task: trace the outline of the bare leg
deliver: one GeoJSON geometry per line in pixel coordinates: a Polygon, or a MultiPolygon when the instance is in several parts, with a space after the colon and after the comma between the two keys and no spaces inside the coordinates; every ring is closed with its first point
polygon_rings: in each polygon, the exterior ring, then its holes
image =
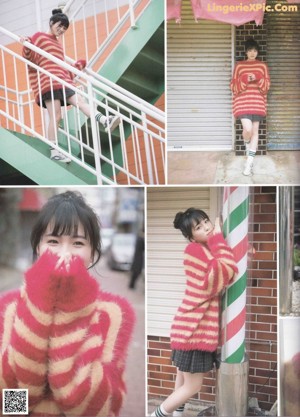
{"type": "Polygon", "coordinates": [[[57,136],[58,126],[61,119],[61,107],[60,100],[46,100],[45,103],[49,116],[48,134],[48,138],[51,142],[56,143],[57,141],[57,136]]]}
{"type": "Polygon", "coordinates": [[[90,110],[90,105],[84,101],[82,97],[80,95],[76,94],[67,99],[70,104],[74,106],[78,106],[81,111],[82,111],[89,119],[91,115],[90,110]]]}
{"type": "Polygon", "coordinates": [[[254,121],[252,127],[252,134],[250,142],[250,144],[249,148],[254,151],[256,151],[258,146],[258,142],[259,134],[258,136],[259,128],[259,121],[254,121]]]}
{"type": "Polygon", "coordinates": [[[175,390],[176,390],[183,385],[184,381],[184,376],[182,371],[180,371],[177,367],[177,372],[175,382],[175,390]]]}
{"type": "MultiPolygon", "coordinates": [[[[177,371],[175,383],[175,391],[181,387],[184,383],[184,381],[183,372],[181,371],[177,368],[177,371]]],[[[175,411],[174,410],[172,416],[182,416],[184,411],[185,403],[184,403],[177,407],[175,411]]]]}
{"type": "MultiPolygon", "coordinates": [[[[107,117],[105,116],[101,113],[96,110],[95,112],[96,120],[101,123],[104,127],[106,132],[109,130],[113,131],[120,123],[121,121],[120,117],[116,115],[107,117]]],[[[89,104],[84,101],[82,97],[77,94],[76,94],[69,98],[68,97],[68,102],[74,106],[78,106],[81,111],[89,118],[91,117],[90,108],[89,104]]]]}
{"type": "Polygon", "coordinates": [[[252,123],[252,132],[250,142],[247,147],[247,159],[243,173],[243,174],[247,176],[252,175],[253,172],[254,160],[258,144],[259,120],[252,123]]]}
{"type": "Polygon", "coordinates": [[[253,132],[253,125],[251,120],[247,119],[241,119],[242,127],[243,127],[243,131],[242,135],[245,142],[249,142],[251,139],[253,132]]]}
{"type": "MultiPolygon", "coordinates": [[[[195,394],[200,391],[202,385],[204,374],[202,373],[194,373],[194,374],[186,372],[182,372],[183,384],[181,385],[162,403],[163,407],[167,413],[173,412],[176,408],[184,403],[195,394]]],[[[178,386],[180,382],[180,378],[178,384],[178,386]]]]}

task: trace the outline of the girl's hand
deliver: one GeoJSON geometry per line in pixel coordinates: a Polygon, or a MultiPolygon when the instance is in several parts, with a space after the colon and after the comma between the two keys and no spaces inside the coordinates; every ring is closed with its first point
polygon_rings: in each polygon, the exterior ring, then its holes
{"type": "Polygon", "coordinates": [[[82,59],[78,60],[75,64],[75,66],[78,70],[82,71],[86,66],[86,60],[82,59]]]}
{"type": "Polygon", "coordinates": [[[31,43],[31,39],[27,36],[24,35],[20,36],[20,41],[23,45],[25,41],[26,41],[31,43]]]}
{"type": "Polygon", "coordinates": [[[60,268],[64,265],[68,273],[70,269],[70,264],[72,256],[71,253],[68,252],[61,255],[60,256],[56,264],[55,268],[56,270],[60,268]]]}
{"type": "Polygon", "coordinates": [[[249,74],[248,75],[248,82],[251,82],[256,80],[256,78],[255,74],[251,73],[249,74]]]}
{"type": "Polygon", "coordinates": [[[213,232],[214,236],[215,234],[222,233],[220,219],[218,216],[215,220],[214,228],[213,232]]]}

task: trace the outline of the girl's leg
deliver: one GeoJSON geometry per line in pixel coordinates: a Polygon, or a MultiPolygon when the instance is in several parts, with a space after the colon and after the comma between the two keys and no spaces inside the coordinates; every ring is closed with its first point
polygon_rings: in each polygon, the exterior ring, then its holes
{"type": "Polygon", "coordinates": [[[60,100],[46,100],[45,103],[48,113],[49,117],[48,134],[48,138],[51,142],[56,143],[57,141],[57,136],[58,126],[61,119],[61,107],[60,100]]]}
{"type": "Polygon", "coordinates": [[[259,121],[254,121],[253,124],[252,130],[252,134],[248,149],[247,158],[246,164],[243,173],[244,175],[248,176],[252,174],[253,167],[254,161],[254,157],[255,157],[258,144],[258,143],[259,121]]]}
{"type": "MultiPolygon", "coordinates": [[[[184,378],[182,370],[181,372],[177,367],[177,370],[175,382],[175,391],[183,385],[184,381],[184,378]]],[[[173,417],[177,417],[182,416],[184,410],[185,404],[184,402],[183,404],[182,404],[174,410],[172,415],[173,417]]]]}
{"type": "Polygon", "coordinates": [[[193,373],[183,372],[183,384],[176,389],[155,411],[151,416],[163,417],[167,415],[177,409],[180,405],[184,404],[187,400],[200,391],[202,385],[204,374],[202,373],[193,373]]]}
{"type": "MultiPolygon", "coordinates": [[[[45,103],[49,115],[48,138],[53,144],[57,144],[57,138],[58,126],[61,119],[61,105],[60,100],[46,100],[45,103]]],[[[66,163],[72,162],[70,161],[72,160],[54,148],[50,148],[50,155],[51,159],[59,162],[66,163]]]]}
{"type": "MultiPolygon", "coordinates": [[[[95,117],[97,121],[101,123],[104,127],[106,132],[109,130],[113,131],[120,123],[120,119],[119,116],[110,116],[106,117],[101,113],[96,111],[95,117]]],[[[89,104],[85,102],[83,98],[79,95],[78,94],[74,94],[74,95],[68,98],[68,103],[69,103],[74,106],[78,106],[81,111],[89,118],[91,117],[90,106],[89,104]]]]}
{"type": "Polygon", "coordinates": [[[252,135],[250,141],[250,146],[249,144],[250,149],[255,151],[256,152],[258,144],[259,134],[258,136],[259,130],[259,121],[254,121],[252,127],[252,135]]]}
{"type": "Polygon", "coordinates": [[[74,106],[78,106],[81,111],[89,118],[90,118],[90,108],[89,104],[85,102],[81,96],[77,94],[74,94],[74,95],[70,97],[67,99],[68,103],[69,103],[74,106]]]}
{"type": "Polygon", "coordinates": [[[243,129],[242,136],[245,142],[246,143],[250,142],[253,132],[253,124],[251,120],[250,119],[242,118],[241,121],[243,129]]]}

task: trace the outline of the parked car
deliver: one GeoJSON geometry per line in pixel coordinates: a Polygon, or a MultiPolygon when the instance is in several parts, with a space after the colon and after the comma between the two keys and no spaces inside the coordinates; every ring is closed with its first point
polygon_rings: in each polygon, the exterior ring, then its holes
{"type": "Polygon", "coordinates": [[[101,242],[102,252],[103,254],[107,252],[108,249],[111,244],[112,238],[115,231],[113,228],[102,228],[101,231],[101,242]]]}
{"type": "Polygon", "coordinates": [[[125,271],[129,271],[131,268],[135,250],[136,239],[136,235],[132,233],[115,233],[112,237],[111,244],[107,251],[107,261],[110,268],[113,269],[125,271]]]}

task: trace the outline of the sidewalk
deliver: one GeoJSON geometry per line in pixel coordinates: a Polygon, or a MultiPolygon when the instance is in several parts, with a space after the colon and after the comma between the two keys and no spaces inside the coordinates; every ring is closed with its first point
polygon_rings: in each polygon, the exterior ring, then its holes
{"type": "MultiPolygon", "coordinates": [[[[215,406],[213,404],[201,405],[198,400],[193,401],[192,399],[192,401],[186,404],[184,412],[183,417],[197,417],[200,412],[202,412],[204,416],[210,416],[215,415],[215,410],[211,408],[215,406]],[[205,409],[208,412],[204,412],[205,409]],[[213,412],[213,414],[210,413],[213,412]]],[[[155,398],[148,400],[148,415],[152,415],[151,414],[156,408],[156,407],[162,403],[162,399],[153,399],[155,398]]]]}
{"type": "Polygon", "coordinates": [[[279,184],[295,185],[300,183],[300,151],[270,151],[264,156],[255,156],[254,174],[248,178],[242,174],[245,160],[245,156],[235,156],[235,152],[213,152],[201,151],[195,152],[183,151],[181,152],[168,152],[168,184],[270,184],[275,185],[279,184]]]}

